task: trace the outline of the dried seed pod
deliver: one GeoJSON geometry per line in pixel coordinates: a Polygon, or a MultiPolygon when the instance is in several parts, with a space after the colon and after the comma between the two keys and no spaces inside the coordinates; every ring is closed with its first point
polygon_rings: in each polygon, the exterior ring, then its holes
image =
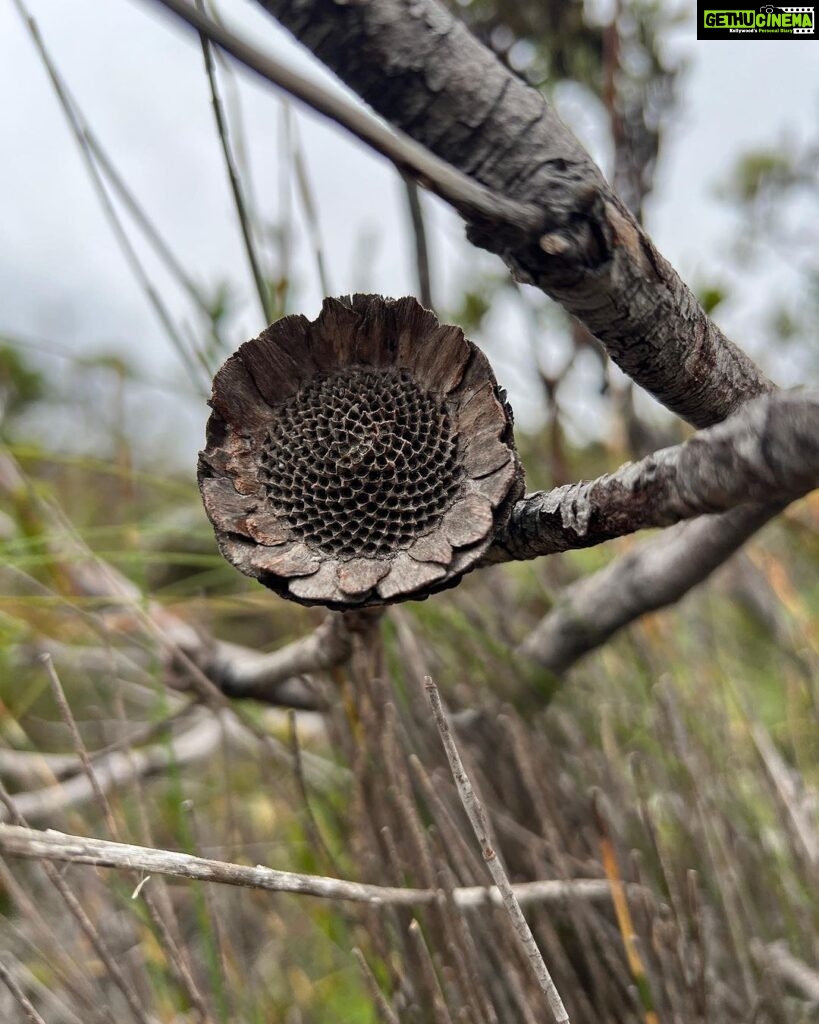
{"type": "Polygon", "coordinates": [[[513,439],[511,414],[487,360],[457,327],[442,325],[412,298],[393,300],[371,295],[327,299],[316,322],[288,315],[231,355],[214,378],[206,448],[200,454],[198,476],[204,504],[224,556],[239,569],[285,597],[304,603],[343,608],[421,597],[455,583],[480,560],[524,488],[513,439]]]}

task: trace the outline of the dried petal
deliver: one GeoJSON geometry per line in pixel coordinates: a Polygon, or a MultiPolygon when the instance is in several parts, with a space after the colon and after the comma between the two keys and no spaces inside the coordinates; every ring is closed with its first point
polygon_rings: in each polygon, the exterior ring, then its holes
{"type": "Polygon", "coordinates": [[[480,349],[472,345],[470,359],[455,393],[460,402],[466,403],[474,393],[484,387],[488,380],[494,386],[495,380],[489,360],[480,349]]]}
{"type": "Polygon", "coordinates": [[[446,565],[450,562],[452,555],[452,547],[440,529],[436,529],[413,543],[409,550],[410,556],[419,561],[429,561],[446,565]]]}
{"type": "Polygon", "coordinates": [[[481,478],[470,480],[468,488],[470,493],[477,493],[489,500],[493,508],[497,508],[510,492],[510,488],[516,475],[517,467],[511,458],[507,463],[497,470],[481,478]]]}
{"type": "Polygon", "coordinates": [[[249,533],[244,527],[245,518],[257,508],[257,502],[253,497],[237,493],[229,478],[223,477],[203,477],[200,481],[200,488],[206,509],[211,520],[217,527],[228,532],[249,533]]]}
{"type": "Polygon", "coordinates": [[[461,575],[474,568],[476,568],[484,554],[489,549],[491,542],[491,537],[488,537],[480,542],[471,546],[459,549],[455,551],[450,567],[450,572],[455,576],[461,575]]]}
{"type": "Polygon", "coordinates": [[[262,396],[271,407],[294,395],[303,379],[303,372],[295,358],[276,343],[276,333],[269,329],[258,338],[241,346],[237,354],[262,396]]]}
{"type": "Polygon", "coordinates": [[[239,355],[234,355],[225,362],[214,378],[210,404],[224,422],[234,424],[241,432],[248,432],[260,429],[271,419],[271,409],[239,355]]]}
{"type": "Polygon", "coordinates": [[[345,603],[350,599],[337,587],[336,574],[337,564],[332,561],[325,561],[316,573],[310,576],[296,579],[291,579],[288,585],[291,594],[300,599],[306,601],[320,603],[345,603]]]}
{"type": "Polygon", "coordinates": [[[485,434],[498,439],[506,428],[507,422],[505,413],[502,406],[495,396],[493,386],[489,383],[475,392],[459,407],[457,423],[459,433],[466,437],[471,438],[478,434],[485,434]]]}
{"type": "Polygon", "coordinates": [[[470,357],[470,347],[459,327],[445,325],[435,328],[429,336],[426,344],[416,346],[409,366],[419,383],[440,393],[446,395],[458,385],[462,378],[470,357]]]}
{"type": "Polygon", "coordinates": [[[493,519],[490,502],[479,495],[473,494],[458,501],[445,515],[442,524],[442,530],[453,547],[461,547],[479,541],[489,534],[493,526],[493,519]]]}
{"type": "Polygon", "coordinates": [[[300,542],[294,542],[289,544],[271,547],[257,545],[251,557],[251,562],[255,568],[261,571],[283,577],[296,576],[305,576],[317,572],[322,563],[320,558],[304,544],[300,542]]]}
{"type": "Polygon", "coordinates": [[[339,564],[337,571],[338,584],[345,593],[352,595],[361,595],[372,589],[390,570],[391,562],[387,560],[365,559],[351,559],[350,561],[339,564]]]}
{"type": "Polygon", "coordinates": [[[512,455],[507,445],[490,435],[479,435],[475,437],[467,439],[463,462],[466,472],[473,478],[479,478],[494,472],[512,459],[512,455]]]}
{"type": "Polygon", "coordinates": [[[396,303],[393,311],[398,339],[396,361],[398,365],[410,367],[418,350],[427,351],[427,347],[439,323],[433,313],[423,307],[415,299],[405,298],[396,303]]]}
{"type": "Polygon", "coordinates": [[[253,562],[253,556],[257,548],[256,542],[238,536],[234,533],[217,533],[217,542],[221,553],[229,562],[246,575],[258,578],[259,572],[253,562]]]}
{"type": "Polygon", "coordinates": [[[385,343],[390,327],[387,309],[383,301],[371,301],[365,306],[362,301],[363,296],[356,296],[354,307],[361,317],[356,333],[353,349],[353,362],[379,367],[392,364],[392,354],[385,343]]]}
{"type": "Polygon", "coordinates": [[[266,546],[276,546],[293,539],[293,531],[284,519],[268,511],[248,516],[243,523],[244,528],[242,532],[247,534],[259,543],[266,546]]]}
{"type": "Polygon", "coordinates": [[[383,599],[387,600],[403,594],[409,594],[432,582],[440,579],[446,575],[446,569],[439,564],[418,562],[413,559],[405,552],[400,552],[394,559],[389,573],[378,586],[378,592],[383,599]]]}
{"type": "Polygon", "coordinates": [[[360,314],[353,310],[348,303],[338,299],[326,298],[323,303],[321,312],[317,320],[311,327],[311,349],[316,362],[322,371],[329,372],[348,366],[352,364],[356,331],[360,322],[360,314]]]}

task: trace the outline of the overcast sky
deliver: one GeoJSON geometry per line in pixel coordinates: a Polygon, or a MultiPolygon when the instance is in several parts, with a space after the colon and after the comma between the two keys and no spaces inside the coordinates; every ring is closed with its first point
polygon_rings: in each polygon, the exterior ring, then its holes
{"type": "MultiPolygon", "coordinates": [[[[163,229],[194,278],[212,285],[228,277],[246,290],[236,344],[260,329],[216,138],[198,43],[149,3],[135,0],[27,0],[45,40],[89,122],[148,211],[163,229]]],[[[10,1],[0,4],[0,134],[4,142],[0,171],[0,330],[47,340],[74,353],[118,348],[151,374],[181,381],[177,360],[116,245],[40,61],[10,1]]],[[[724,252],[734,224],[713,193],[741,151],[807,135],[819,113],[819,42],[696,42],[693,17],[675,41],[690,58],[677,124],[665,149],[646,223],[658,246],[690,282],[727,274],[724,252]]],[[[390,167],[332,126],[299,109],[297,120],[318,207],[332,294],[364,289],[395,295],[415,291],[400,183],[390,167]]],[[[282,104],[275,90],[242,72],[240,76],[245,128],[251,147],[254,191],[265,219],[277,222],[283,209],[280,153],[282,104]]],[[[332,82],[326,73],[250,1],[223,0],[222,12],[284,62],[332,82]]],[[[439,296],[451,295],[463,279],[462,228],[435,200],[427,202],[433,224],[433,257],[439,296]]],[[[299,304],[307,315],[315,315],[322,295],[298,205],[295,201],[299,304]]],[[[747,288],[747,299],[724,312],[725,325],[738,341],[757,351],[762,342],[756,311],[759,290],[747,288]]],[[[195,449],[205,414],[192,405],[167,417],[183,450],[195,449]]],[[[511,367],[505,383],[524,416],[534,416],[536,397],[511,367]]],[[[562,112],[600,158],[594,124],[570,104],[562,112]]],[[[187,305],[150,257],[147,262],[176,316],[186,316],[187,305]]],[[[800,367],[778,364],[775,369],[784,383],[798,383],[800,367]]],[[[494,341],[512,354],[515,325],[492,324],[497,331],[509,330],[510,340],[494,341]]],[[[768,278],[787,272],[773,263],[760,272],[768,278]]]]}

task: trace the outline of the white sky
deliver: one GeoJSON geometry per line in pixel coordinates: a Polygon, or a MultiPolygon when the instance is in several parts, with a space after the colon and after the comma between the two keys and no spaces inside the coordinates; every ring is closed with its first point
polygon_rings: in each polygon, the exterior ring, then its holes
{"type": "MultiPolygon", "coordinates": [[[[212,119],[198,42],[144,0],[28,0],[46,42],[88,120],[132,188],[197,280],[213,285],[228,277],[245,289],[243,313],[236,329],[236,345],[260,329],[212,119]]],[[[0,258],[0,331],[42,338],[76,354],[120,348],[143,370],[172,381],[183,380],[173,352],[117,248],[43,68],[11,3],[0,4],[0,258]]],[[[647,224],[660,249],[690,282],[728,275],[724,252],[734,224],[712,193],[743,148],[776,145],[787,137],[807,135],[819,111],[819,42],[696,42],[693,20],[675,39],[691,60],[675,129],[669,131],[647,224]]],[[[401,185],[389,165],[316,116],[298,111],[298,124],[318,206],[332,294],[364,289],[397,295],[415,291],[401,185]]],[[[241,72],[244,120],[251,150],[255,193],[264,216],[274,222],[281,213],[280,156],[281,101],[274,89],[241,72]]],[[[280,59],[331,82],[329,75],[249,0],[224,0],[223,11],[280,59]]],[[[460,223],[434,200],[427,203],[433,225],[433,257],[438,296],[453,294],[467,267],[460,223]]],[[[156,429],[174,433],[171,443],[192,454],[201,436],[206,410],[193,404],[173,410],[142,394],[138,414],[156,429]]],[[[536,415],[538,396],[512,368],[517,324],[492,319],[499,375],[523,421],[536,415]]],[[[743,298],[724,311],[724,325],[736,340],[760,355],[759,307],[765,295],[745,283],[743,298]]],[[[321,294],[296,200],[297,271],[301,310],[316,314],[321,294]]],[[[186,315],[187,305],[150,258],[148,264],[177,316],[186,315]]],[[[798,365],[768,364],[784,384],[800,383],[798,365]]],[[[572,126],[595,149],[594,126],[580,122],[572,126]]],[[[766,281],[784,272],[773,263],[760,271],[766,281]]],[[[563,114],[574,121],[571,105],[563,114]]]]}

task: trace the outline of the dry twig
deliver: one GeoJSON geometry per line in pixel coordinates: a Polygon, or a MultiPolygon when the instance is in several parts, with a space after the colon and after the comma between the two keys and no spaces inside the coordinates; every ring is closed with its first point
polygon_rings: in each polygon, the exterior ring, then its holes
{"type": "MultiPolygon", "coordinates": [[[[335,900],[389,906],[409,906],[433,904],[441,897],[438,890],[381,886],[327,877],[277,870],[258,865],[254,867],[198,857],[183,853],[66,834],[51,829],[43,831],[9,824],[0,824],[0,852],[11,857],[92,865],[224,884],[275,892],[287,892],[335,900]]],[[[568,882],[548,880],[515,885],[511,888],[520,903],[541,902],[559,904],[573,896],[597,902],[609,899],[609,885],[604,879],[577,879],[568,882]]],[[[474,886],[452,889],[452,898],[459,908],[503,903],[504,899],[498,888],[474,886]]]]}
{"type": "Polygon", "coordinates": [[[500,893],[506,910],[512,922],[516,934],[536,975],[558,1024],[568,1024],[569,1018],[565,1008],[529,926],[523,914],[514,889],[489,839],[490,830],[486,813],[473,788],[460,756],[437,688],[431,678],[427,676],[425,684],[427,694],[461,801],[471,823],[486,863],[500,893]]]}

